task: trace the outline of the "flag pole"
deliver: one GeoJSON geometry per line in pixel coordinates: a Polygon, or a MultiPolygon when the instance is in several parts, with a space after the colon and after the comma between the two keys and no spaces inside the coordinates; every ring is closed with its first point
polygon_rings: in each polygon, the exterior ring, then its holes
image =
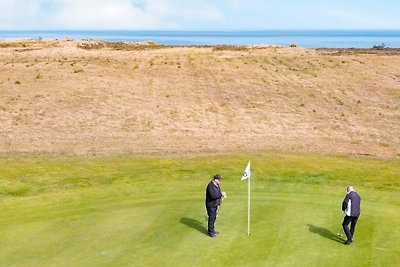
{"type": "Polygon", "coordinates": [[[250,177],[249,175],[248,182],[248,236],[250,236],[250,177]]]}
{"type": "Polygon", "coordinates": [[[241,180],[248,179],[248,237],[250,234],[250,178],[251,174],[250,165],[250,161],[249,161],[241,179],[241,180]]]}

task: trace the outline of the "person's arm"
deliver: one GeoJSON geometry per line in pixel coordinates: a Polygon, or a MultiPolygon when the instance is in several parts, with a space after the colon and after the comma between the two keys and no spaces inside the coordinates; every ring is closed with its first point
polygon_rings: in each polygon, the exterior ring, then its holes
{"type": "Polygon", "coordinates": [[[349,200],[350,198],[350,194],[347,194],[342,203],[342,211],[345,211],[347,209],[349,200]]]}

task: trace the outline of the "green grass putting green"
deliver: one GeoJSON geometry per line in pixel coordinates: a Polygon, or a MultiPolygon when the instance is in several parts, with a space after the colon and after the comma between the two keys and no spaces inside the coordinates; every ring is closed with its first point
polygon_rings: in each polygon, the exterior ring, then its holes
{"type": "Polygon", "coordinates": [[[0,266],[207,266],[211,265],[236,266],[324,266],[349,265],[353,263],[357,266],[396,266],[400,261],[400,161],[285,153],[261,153],[257,154],[171,159],[147,159],[131,157],[81,158],[12,157],[0,159],[0,266]],[[342,233],[341,224],[343,216],[340,210],[346,187],[351,183],[362,197],[362,213],[357,226],[354,243],[349,246],[342,244],[344,237],[338,237],[335,233],[342,233]],[[228,193],[228,197],[223,203],[215,227],[220,233],[217,239],[210,239],[206,234],[206,213],[204,205],[205,186],[216,172],[223,176],[222,189],[228,193]],[[252,165],[251,237],[247,236],[247,182],[239,179],[249,159],[252,165]]]}

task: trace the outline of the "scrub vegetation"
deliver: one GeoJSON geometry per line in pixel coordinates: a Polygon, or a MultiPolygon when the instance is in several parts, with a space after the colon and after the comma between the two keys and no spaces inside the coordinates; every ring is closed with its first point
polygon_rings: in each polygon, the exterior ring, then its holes
{"type": "Polygon", "coordinates": [[[278,150],[343,155],[364,155],[391,159],[400,157],[400,104],[400,49],[306,49],[299,47],[253,46],[162,46],[149,42],[141,43],[34,39],[30,40],[0,40],[0,153],[10,154],[39,153],[58,155],[194,155],[278,150]]]}

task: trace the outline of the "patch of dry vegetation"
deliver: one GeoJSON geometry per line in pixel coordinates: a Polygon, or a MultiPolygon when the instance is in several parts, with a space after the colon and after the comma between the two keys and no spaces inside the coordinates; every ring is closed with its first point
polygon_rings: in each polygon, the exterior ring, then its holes
{"type": "Polygon", "coordinates": [[[400,49],[398,48],[379,48],[379,45],[378,47],[366,49],[362,48],[339,49],[316,49],[322,52],[326,52],[327,54],[340,55],[363,55],[361,54],[370,55],[384,55],[388,56],[393,55],[400,55],[400,49]]]}
{"type": "Polygon", "coordinates": [[[77,46],[78,48],[87,49],[85,50],[98,49],[107,48],[115,50],[125,50],[123,51],[140,50],[157,49],[166,48],[170,46],[160,45],[155,43],[151,41],[141,42],[118,42],[98,41],[88,40],[78,43],[77,46]]]}
{"type": "Polygon", "coordinates": [[[340,154],[357,154],[396,158],[400,157],[400,56],[398,50],[306,49],[295,47],[175,47],[161,46],[150,42],[144,43],[107,42],[90,40],[81,41],[63,40],[0,40],[0,151],[4,153],[41,152],[63,154],[112,154],[116,153],[149,154],[189,153],[193,154],[269,150],[290,150],[340,154]]]}

